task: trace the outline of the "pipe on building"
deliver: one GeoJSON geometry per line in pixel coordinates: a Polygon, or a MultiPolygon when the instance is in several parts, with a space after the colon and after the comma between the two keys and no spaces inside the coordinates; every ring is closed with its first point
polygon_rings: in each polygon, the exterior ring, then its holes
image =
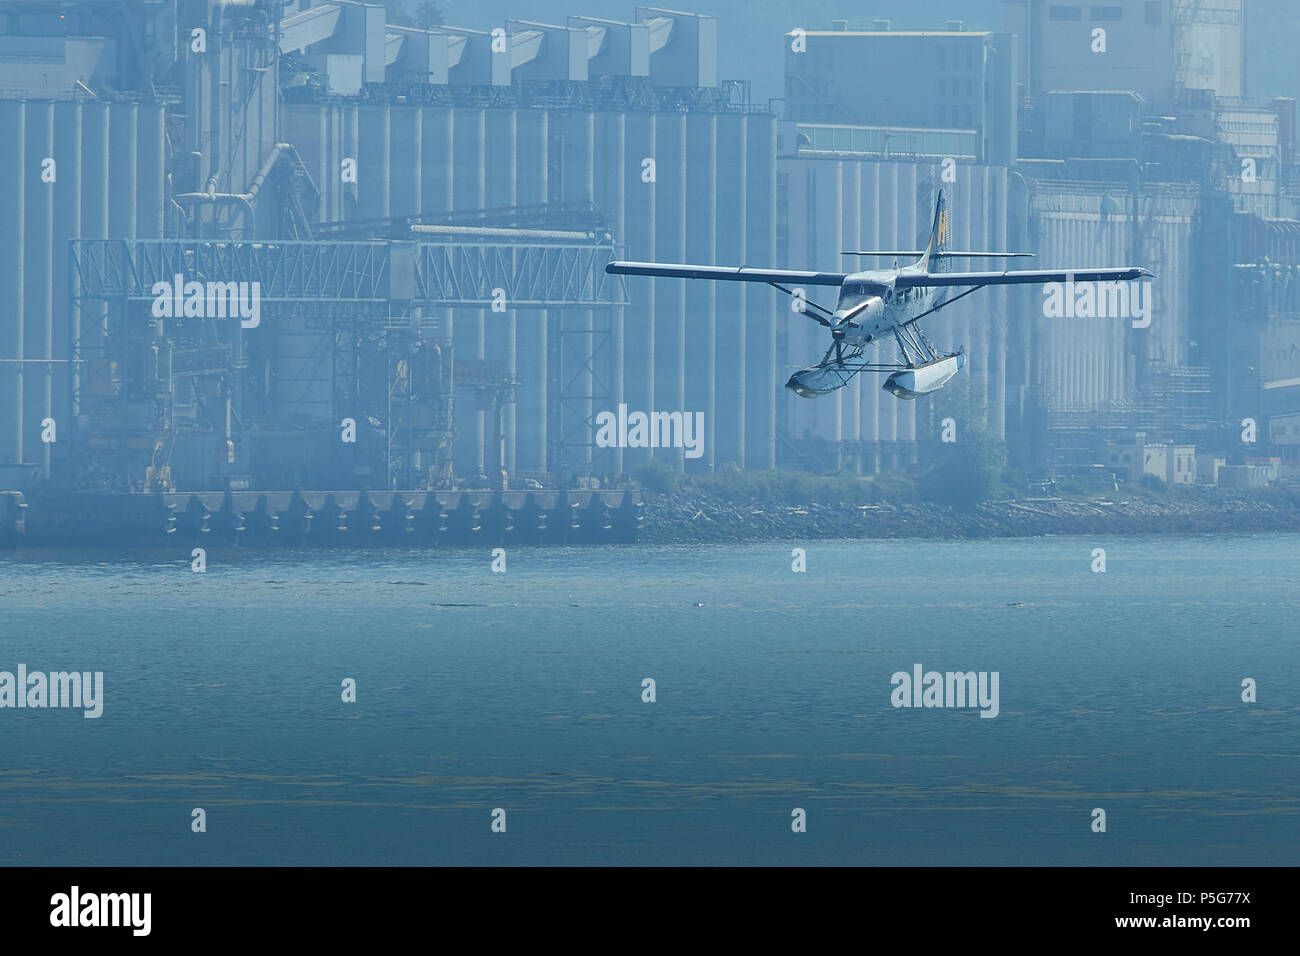
{"type": "Polygon", "coordinates": [[[212,193],[220,176],[221,166],[220,146],[221,142],[221,53],[225,11],[230,8],[246,11],[257,10],[257,0],[213,0],[209,49],[215,54],[215,65],[209,67],[212,74],[211,91],[211,117],[210,128],[213,169],[206,185],[207,192],[212,193]]]}
{"type": "Polygon", "coordinates": [[[253,205],[262,186],[280,159],[285,156],[290,156],[301,162],[298,152],[291,143],[276,143],[272,149],[267,159],[249,184],[247,191],[242,193],[219,193],[215,191],[213,179],[209,179],[207,191],[176,194],[174,202],[187,204],[202,203],[242,204],[250,216],[252,237],[256,238],[256,211],[253,205]]]}
{"type": "Polygon", "coordinates": [[[465,226],[413,224],[409,227],[412,234],[420,236],[453,236],[463,238],[524,239],[538,239],[577,242],[585,244],[589,243],[595,238],[591,233],[575,231],[547,230],[465,226]]]}
{"type": "Polygon", "coordinates": [[[188,204],[204,202],[214,204],[242,204],[250,217],[252,237],[256,237],[256,216],[255,209],[252,204],[250,194],[244,193],[228,193],[202,192],[178,194],[174,198],[175,202],[188,204]]]}
{"type": "Polygon", "coordinates": [[[173,207],[177,217],[176,224],[176,231],[182,234],[181,237],[183,238],[184,229],[187,217],[185,208],[178,203],[174,197],[168,200],[171,207],[173,207]]]}

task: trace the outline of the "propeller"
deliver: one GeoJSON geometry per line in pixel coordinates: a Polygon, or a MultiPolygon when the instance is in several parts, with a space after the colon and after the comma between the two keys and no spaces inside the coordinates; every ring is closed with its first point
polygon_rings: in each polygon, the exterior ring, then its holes
{"type": "MultiPolygon", "coordinates": [[[[860,328],[861,326],[851,320],[853,315],[859,312],[869,304],[870,300],[861,303],[837,321],[832,323],[831,319],[835,319],[835,312],[805,298],[799,297],[804,305],[811,307],[824,315],[813,314],[804,309],[803,313],[822,326],[831,330],[833,336],[842,341],[845,334],[844,328],[860,328]]],[[[795,292],[776,283],[768,283],[777,289],[793,297],[795,292]]]]}
{"type": "MultiPolygon", "coordinates": [[[[823,313],[827,316],[834,318],[834,312],[825,308],[814,302],[806,298],[801,296],[800,299],[805,306],[809,306],[823,313]]],[[[803,313],[816,322],[821,325],[828,328],[834,328],[833,324],[828,319],[821,316],[810,313],[804,308],[803,313]]],[[[793,297],[795,294],[792,290],[776,283],[768,283],[775,288],[793,297]]]]}

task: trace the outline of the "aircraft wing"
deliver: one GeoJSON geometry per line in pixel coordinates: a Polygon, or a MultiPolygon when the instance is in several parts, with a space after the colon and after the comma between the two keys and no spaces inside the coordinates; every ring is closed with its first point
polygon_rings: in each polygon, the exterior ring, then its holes
{"type": "Polygon", "coordinates": [[[777,283],[786,283],[794,285],[809,285],[840,286],[846,277],[845,273],[828,273],[805,271],[726,267],[667,263],[615,261],[607,264],[605,270],[609,274],[661,277],[777,283]]]}
{"type": "Polygon", "coordinates": [[[893,281],[896,288],[951,286],[976,286],[1022,284],[1040,284],[1062,282],[1123,281],[1134,280],[1155,276],[1145,269],[1135,267],[1069,270],[1035,270],[992,272],[908,273],[898,274],[893,281]]]}

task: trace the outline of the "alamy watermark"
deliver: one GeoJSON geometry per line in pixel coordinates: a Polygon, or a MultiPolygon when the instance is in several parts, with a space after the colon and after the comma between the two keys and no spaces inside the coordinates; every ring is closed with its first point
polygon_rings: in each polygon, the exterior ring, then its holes
{"type": "Polygon", "coordinates": [[[1148,283],[1136,281],[1075,281],[1072,273],[1066,273],[1067,282],[1046,283],[1043,288],[1043,313],[1046,318],[1132,318],[1132,328],[1139,329],[1150,327],[1151,320],[1151,292],[1148,283]]]}
{"type": "Polygon", "coordinates": [[[894,673],[890,680],[894,688],[890,697],[893,708],[912,707],[980,708],[980,718],[996,718],[999,713],[999,672],[924,672],[921,663],[915,663],[911,674],[901,671],[894,673]]]}
{"type": "Polygon", "coordinates": [[[619,404],[617,412],[601,411],[595,417],[596,432],[595,445],[604,448],[682,448],[686,458],[697,459],[703,455],[704,432],[704,412],[654,411],[648,413],[639,411],[628,412],[627,404],[619,404]]]}
{"type": "Polygon", "coordinates": [[[0,671],[0,708],[79,708],[84,710],[83,716],[88,719],[100,718],[103,711],[103,672],[28,672],[26,664],[19,664],[16,672],[0,671]]]}
{"type": "Polygon", "coordinates": [[[177,273],[172,281],[162,280],[154,283],[150,290],[153,296],[152,315],[156,318],[239,318],[242,328],[256,328],[260,323],[260,281],[214,282],[184,281],[183,275],[177,273]]]}
{"type": "Polygon", "coordinates": [[[148,936],[151,931],[151,893],[100,893],[82,892],[79,886],[73,885],[68,893],[55,893],[50,900],[51,907],[50,926],[62,928],[93,927],[129,927],[136,937],[148,936]]]}

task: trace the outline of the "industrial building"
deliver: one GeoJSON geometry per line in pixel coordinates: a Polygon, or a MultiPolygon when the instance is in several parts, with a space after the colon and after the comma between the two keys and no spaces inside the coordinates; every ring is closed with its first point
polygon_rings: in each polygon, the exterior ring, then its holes
{"type": "Polygon", "coordinates": [[[943,404],[896,402],[867,375],[826,400],[803,401],[780,387],[792,370],[815,361],[824,343],[777,292],[758,286],[607,277],[611,258],[854,270],[843,249],[914,247],[937,188],[949,190],[956,246],[1034,252],[1039,266],[1108,262],[1142,265],[1159,274],[1146,317],[1050,318],[1037,291],[984,290],[944,317],[932,334],[971,359],[954,399],[969,422],[1045,463],[1103,462],[1107,442],[1167,442],[1223,453],[1231,464],[1270,453],[1294,462],[1289,421],[1300,409],[1300,317],[1294,102],[1245,100],[1240,1],[1208,7],[1185,0],[1080,5],[1010,0],[1002,33],[847,20],[785,35],[786,102],[753,105],[745,79],[717,76],[718,22],[709,16],[630,5],[617,17],[574,14],[563,23],[393,24],[383,4],[341,0],[5,0],[0,18],[0,213],[11,226],[0,234],[0,488],[159,492],[317,489],[549,488],[616,484],[651,457],[680,470],[786,467],[870,472],[911,470],[943,404]],[[618,407],[704,413],[703,453],[596,445],[594,419],[618,407]],[[1258,419],[1258,445],[1241,448],[1241,419],[1258,419]],[[1106,52],[1091,51],[1094,29],[1106,30],[1106,52]]]}
{"type": "MultiPolygon", "coordinates": [[[[1144,287],[1139,313],[1052,316],[1043,301],[1049,290],[980,293],[931,330],[972,355],[965,417],[1020,448],[1019,459],[1047,469],[1107,463],[1107,446],[1148,435],[1151,441],[1215,450],[1237,464],[1266,450],[1268,420],[1300,411],[1295,355],[1300,354],[1300,323],[1293,298],[1299,266],[1294,101],[1246,98],[1244,44],[1245,4],[1166,0],[1093,4],[1006,0],[1002,34],[913,28],[868,18],[836,21],[827,29],[787,35],[787,119],[795,121],[782,154],[782,223],[790,223],[789,259],[805,267],[814,248],[824,269],[837,248],[886,247],[905,240],[917,223],[896,230],[894,212],[873,206],[874,173],[860,195],[855,163],[884,164],[889,199],[908,209],[941,183],[955,196],[954,227],[978,223],[966,248],[1032,251],[1039,267],[1120,262],[1148,267],[1160,278],[1144,287]],[[857,206],[868,210],[865,221],[878,235],[861,232],[857,206]],[[970,104],[952,101],[970,85],[970,104]],[[997,106],[1010,101],[1006,122],[997,106]]],[[[796,410],[792,435],[818,435],[841,452],[824,460],[853,465],[857,450],[870,446],[863,467],[905,467],[915,459],[918,409],[903,411],[900,425],[875,428],[872,411],[852,407],[871,387],[868,381],[839,400],[796,410]]]]}
{"type": "MultiPolygon", "coordinates": [[[[639,290],[635,299],[602,271],[617,246],[625,256],[768,261],[776,255],[776,118],[715,77],[716,27],[710,18],[637,7],[628,22],[575,17],[563,27],[517,21],[491,31],[389,29],[380,4],[164,1],[4,4],[4,32],[62,49],[60,69],[0,102],[2,208],[19,227],[3,237],[4,281],[16,304],[3,335],[0,485],[21,488],[48,481],[132,491],[264,487],[436,487],[515,480],[550,481],[621,475],[650,451],[594,447],[592,416],[615,406],[700,410],[708,426],[702,468],[724,460],[749,468],[774,465],[778,390],[774,303],[769,292],[685,290],[678,282],[639,290]],[[150,314],[155,282],[260,283],[259,325],[150,314]],[[88,55],[82,36],[116,36],[88,55]],[[57,441],[41,441],[47,418],[57,424],[57,441]],[[57,164],[57,178],[41,179],[47,157],[57,164]]],[[[681,449],[660,449],[677,467],[681,449]]]]}
{"type": "Polygon", "coordinates": [[[848,20],[839,20],[831,31],[801,30],[787,35],[785,117],[796,122],[838,124],[878,131],[894,156],[910,154],[906,133],[911,129],[964,131],[974,160],[986,164],[1012,165],[1017,155],[1017,49],[1012,35],[964,30],[962,21],[948,21],[949,31],[891,30],[889,21],[872,20],[873,30],[848,30],[848,20]]]}
{"type": "Polygon", "coordinates": [[[1003,0],[1005,30],[1018,38],[1017,49],[1022,69],[1018,83],[1022,101],[1036,102],[1045,91],[1098,90],[1098,75],[1105,75],[1106,90],[1132,91],[1159,113],[1171,110],[1185,90],[1207,91],[1224,98],[1239,99],[1245,95],[1244,29],[1247,0],[1120,0],[1103,3],[1071,3],[1058,0],[1003,0]]]}

